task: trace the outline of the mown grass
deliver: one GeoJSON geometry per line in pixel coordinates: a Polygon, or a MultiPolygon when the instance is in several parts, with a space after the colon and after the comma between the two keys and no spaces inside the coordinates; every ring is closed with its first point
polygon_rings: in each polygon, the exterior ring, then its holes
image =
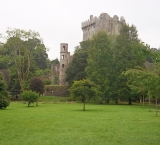
{"type": "Polygon", "coordinates": [[[143,108],[137,105],[127,106],[129,105],[100,105],[86,104],[86,111],[82,111],[82,104],[73,102],[61,102],[57,103],[47,102],[43,102],[39,103],[39,106],[25,107],[28,105],[21,102],[12,102],[9,107],[4,110],[0,110],[0,145],[156,145],[160,144],[160,117],[155,117],[155,109],[152,108],[151,112],[148,111],[148,107],[146,106],[143,108]]]}
{"type": "Polygon", "coordinates": [[[53,103],[64,102],[72,100],[68,97],[62,97],[56,96],[58,97],[54,96],[40,96],[39,101],[40,102],[46,102],[44,103],[48,102],[53,103]]]}

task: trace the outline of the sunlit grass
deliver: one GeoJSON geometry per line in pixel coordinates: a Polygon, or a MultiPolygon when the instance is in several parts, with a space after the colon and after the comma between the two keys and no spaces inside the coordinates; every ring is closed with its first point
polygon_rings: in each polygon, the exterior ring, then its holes
{"type": "Polygon", "coordinates": [[[10,106],[4,110],[0,110],[0,145],[65,145],[130,145],[156,145],[160,144],[160,117],[155,117],[155,109],[152,108],[151,112],[148,111],[148,107],[146,106],[142,108],[137,105],[127,106],[129,105],[100,105],[86,104],[86,111],[82,111],[82,103],[68,102],[59,103],[49,102],[51,103],[43,102],[39,103],[39,106],[36,107],[35,104],[31,107],[25,107],[28,105],[21,102],[12,102],[10,106]]]}

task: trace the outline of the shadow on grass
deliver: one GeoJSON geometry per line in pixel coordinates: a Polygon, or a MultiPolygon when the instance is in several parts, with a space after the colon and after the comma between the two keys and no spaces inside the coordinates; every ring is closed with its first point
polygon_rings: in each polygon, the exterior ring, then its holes
{"type": "Polygon", "coordinates": [[[8,108],[1,108],[0,111],[9,111],[14,109],[8,108]]]}
{"type": "Polygon", "coordinates": [[[104,110],[100,109],[88,109],[84,110],[80,109],[75,109],[71,111],[75,111],[78,112],[76,111],[81,112],[102,112],[104,110]]]}

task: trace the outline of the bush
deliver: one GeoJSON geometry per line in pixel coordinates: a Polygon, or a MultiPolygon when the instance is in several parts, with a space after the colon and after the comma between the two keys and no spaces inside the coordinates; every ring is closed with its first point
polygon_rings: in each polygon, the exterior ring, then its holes
{"type": "Polygon", "coordinates": [[[44,79],[43,81],[44,85],[50,85],[51,83],[52,82],[48,79],[44,79]]]}
{"type": "Polygon", "coordinates": [[[38,95],[43,94],[44,90],[44,84],[42,80],[40,78],[36,77],[31,79],[29,87],[31,90],[36,92],[40,94],[38,95]]]}
{"type": "Polygon", "coordinates": [[[6,85],[4,82],[2,77],[0,73],[0,108],[7,108],[5,107],[9,106],[10,102],[10,100],[6,85]]]}
{"type": "Polygon", "coordinates": [[[32,103],[36,102],[36,106],[38,101],[39,95],[39,94],[33,91],[29,90],[30,91],[25,91],[22,93],[21,94],[22,101],[23,100],[28,102],[28,106],[32,103]]]}

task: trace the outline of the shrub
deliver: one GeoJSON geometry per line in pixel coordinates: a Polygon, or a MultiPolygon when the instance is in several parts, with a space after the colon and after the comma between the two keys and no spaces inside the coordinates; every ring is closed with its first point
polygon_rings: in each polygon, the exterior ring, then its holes
{"type": "Polygon", "coordinates": [[[50,85],[51,83],[52,82],[48,79],[44,79],[43,81],[44,85],[50,85]]]}
{"type": "Polygon", "coordinates": [[[36,77],[31,79],[29,87],[31,90],[36,92],[40,94],[38,95],[43,94],[44,90],[44,84],[42,80],[40,78],[36,77]]]}
{"type": "Polygon", "coordinates": [[[9,106],[10,102],[10,100],[6,85],[4,82],[2,77],[0,73],[0,108],[7,108],[5,107],[9,106]]]}
{"type": "Polygon", "coordinates": [[[21,94],[22,101],[23,100],[28,102],[28,106],[32,103],[36,102],[36,106],[37,105],[38,97],[39,99],[39,94],[33,91],[29,90],[30,91],[25,91],[22,93],[21,94]]]}

